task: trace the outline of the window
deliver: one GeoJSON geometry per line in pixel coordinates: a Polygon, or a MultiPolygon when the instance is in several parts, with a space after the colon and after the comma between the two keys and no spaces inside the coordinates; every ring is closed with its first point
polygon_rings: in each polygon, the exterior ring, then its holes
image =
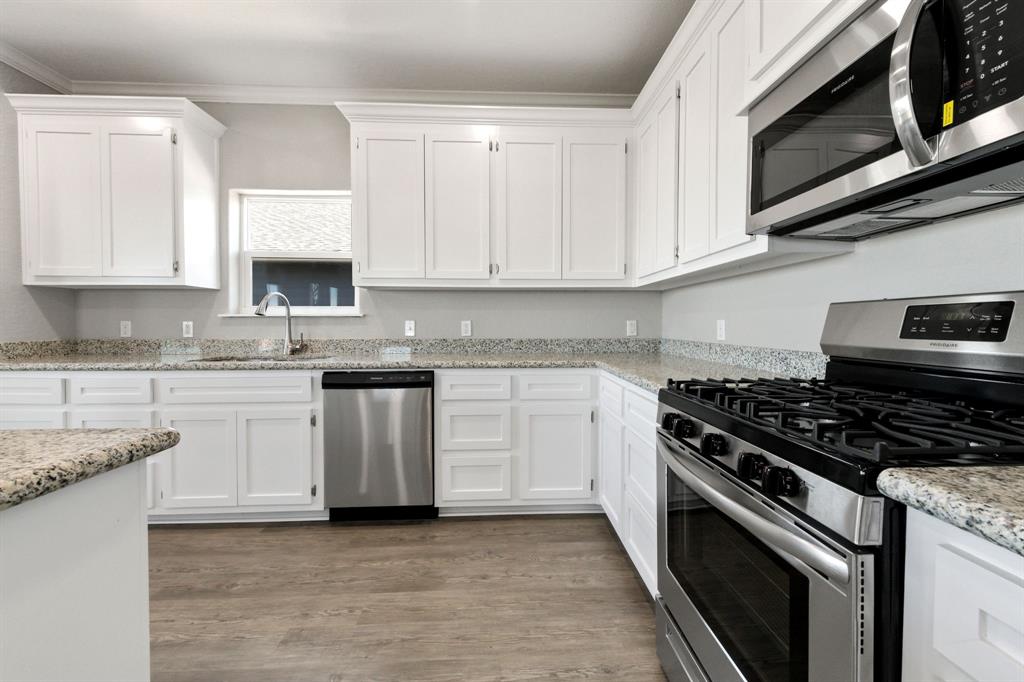
{"type": "MultiPolygon", "coordinates": [[[[237,195],[239,216],[241,256],[239,313],[251,314],[262,298],[269,292],[280,292],[289,299],[294,315],[359,315],[358,294],[352,283],[351,216],[351,196],[349,192],[273,192],[239,191],[237,195]]],[[[274,299],[267,314],[283,314],[284,310],[279,299],[274,299]]]]}

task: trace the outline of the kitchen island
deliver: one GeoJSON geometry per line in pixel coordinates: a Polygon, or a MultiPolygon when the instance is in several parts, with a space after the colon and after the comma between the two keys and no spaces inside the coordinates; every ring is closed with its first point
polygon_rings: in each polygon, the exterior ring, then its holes
{"type": "Polygon", "coordinates": [[[149,612],[145,458],[178,443],[179,433],[167,428],[0,431],[0,681],[72,680],[149,680],[149,612]]]}

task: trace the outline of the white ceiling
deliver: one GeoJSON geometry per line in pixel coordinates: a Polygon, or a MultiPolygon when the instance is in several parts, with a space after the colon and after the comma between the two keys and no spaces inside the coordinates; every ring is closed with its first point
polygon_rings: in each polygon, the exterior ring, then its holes
{"type": "Polygon", "coordinates": [[[103,81],[306,88],[637,94],[694,0],[0,0],[0,40],[72,81],[103,81]]]}

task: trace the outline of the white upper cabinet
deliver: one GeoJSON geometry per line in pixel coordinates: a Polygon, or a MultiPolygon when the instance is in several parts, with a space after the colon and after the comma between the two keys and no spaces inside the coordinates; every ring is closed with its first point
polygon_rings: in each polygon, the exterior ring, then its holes
{"type": "Polygon", "coordinates": [[[461,130],[446,134],[429,134],[426,138],[426,197],[426,278],[489,279],[490,273],[490,150],[494,143],[485,136],[474,136],[471,130],[461,130]]]}
{"type": "Polygon", "coordinates": [[[563,163],[562,276],[566,279],[621,279],[625,278],[626,210],[626,139],[623,133],[577,134],[563,138],[563,163]]]}
{"type": "Polygon", "coordinates": [[[676,262],[676,190],[677,164],[678,96],[670,87],[661,94],[650,112],[640,124],[637,136],[639,141],[638,181],[637,274],[642,277],[671,268],[676,262]]]}
{"type": "Polygon", "coordinates": [[[744,45],[746,53],[745,74],[746,86],[745,101],[752,103],[776,84],[861,11],[871,4],[872,0],[743,0],[746,41],[732,45],[732,50],[738,54],[737,45],[744,45]]]}
{"type": "Polygon", "coordinates": [[[679,242],[680,260],[686,262],[708,254],[712,215],[711,206],[711,155],[715,142],[709,95],[712,77],[712,58],[709,35],[704,34],[684,60],[679,72],[679,97],[680,107],[679,130],[679,242]]]}
{"type": "Polygon", "coordinates": [[[365,278],[414,277],[421,278],[425,276],[424,244],[424,134],[418,131],[388,130],[362,132],[355,139],[353,190],[354,251],[358,273],[365,278]]]}
{"type": "Polygon", "coordinates": [[[134,98],[50,95],[6,95],[18,113],[23,258],[22,279],[24,284],[75,287],[103,286],[219,288],[218,227],[218,140],[226,128],[193,104],[181,98],[134,98]]]}
{"type": "Polygon", "coordinates": [[[352,155],[355,285],[365,287],[440,288],[607,288],[632,286],[627,259],[627,146],[633,127],[629,109],[591,109],[441,106],[375,103],[337,103],[351,125],[352,155]]]}
{"type": "Polygon", "coordinates": [[[562,262],[562,139],[559,131],[530,130],[502,134],[497,141],[496,158],[497,260],[499,278],[504,279],[560,279],[562,262]]]}

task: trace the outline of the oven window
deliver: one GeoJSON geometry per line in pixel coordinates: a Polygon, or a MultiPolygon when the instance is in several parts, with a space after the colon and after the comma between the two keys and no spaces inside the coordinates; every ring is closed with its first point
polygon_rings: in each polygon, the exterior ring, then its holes
{"type": "Polygon", "coordinates": [[[667,564],[670,571],[748,680],[768,682],[808,682],[808,580],[747,531],[734,523],[686,486],[670,470],[667,475],[667,564]]]}
{"type": "MultiPolygon", "coordinates": [[[[888,82],[894,35],[884,40],[754,137],[751,212],[756,213],[902,150],[892,117],[888,82]]],[[[923,13],[916,29],[911,56],[914,108],[923,134],[927,139],[940,131],[942,87],[945,74],[940,40],[941,3],[935,2],[923,13]]]]}

